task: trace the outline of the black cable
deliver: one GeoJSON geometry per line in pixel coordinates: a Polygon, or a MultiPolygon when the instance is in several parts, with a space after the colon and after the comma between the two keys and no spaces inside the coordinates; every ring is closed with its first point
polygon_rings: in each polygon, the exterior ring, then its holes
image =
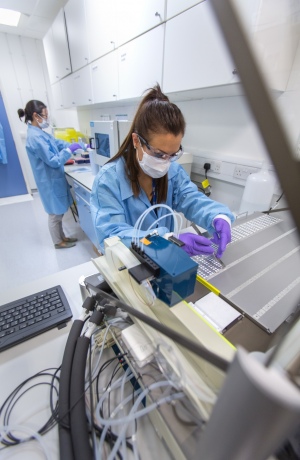
{"type": "Polygon", "coordinates": [[[266,211],[262,211],[262,213],[268,214],[268,215],[272,213],[284,211],[288,211],[291,209],[288,207],[284,207],[286,208],[275,208],[277,209],[270,208],[270,210],[266,211]]]}
{"type": "MultiPolygon", "coordinates": [[[[196,426],[200,427],[199,421],[195,415],[191,414],[191,413],[188,408],[184,405],[183,401],[179,400],[177,401],[175,401],[174,404],[171,405],[173,412],[175,416],[178,420],[181,423],[187,426],[196,426]],[[194,420],[187,420],[182,418],[182,416],[180,416],[177,410],[178,404],[180,404],[181,402],[182,407],[185,409],[188,414],[190,418],[194,418],[194,420]]],[[[205,422],[201,421],[201,425],[205,424],[203,423],[205,422]]]]}
{"type": "MultiPolygon", "coordinates": [[[[71,438],[70,423],[70,396],[71,376],[76,345],[77,340],[81,333],[84,324],[88,317],[88,316],[83,320],[75,320],[72,325],[65,348],[61,369],[61,373],[60,378],[61,378],[59,396],[59,438],[60,458],[67,460],[73,460],[74,455],[71,438]]],[[[92,297],[87,297],[84,301],[82,307],[86,313],[93,311],[96,305],[96,300],[92,297]]]]}
{"type": "Polygon", "coordinates": [[[97,291],[96,297],[103,299],[103,297],[108,299],[112,305],[114,305],[124,310],[128,313],[136,317],[151,327],[165,335],[177,343],[181,345],[193,353],[199,356],[218,368],[226,372],[230,363],[221,357],[210,351],[197,343],[165,325],[164,325],[124,303],[118,299],[115,298],[97,288],[93,287],[96,293],[97,291]]]}
{"type": "Polygon", "coordinates": [[[203,167],[205,172],[205,177],[207,180],[207,170],[208,172],[211,168],[211,164],[209,163],[205,163],[203,167]]]}
{"type": "MultiPolygon", "coordinates": [[[[107,385],[106,390],[107,391],[112,385],[113,380],[115,376],[120,369],[120,363],[118,362],[115,367],[113,371],[110,379],[107,385]]],[[[111,391],[109,391],[107,401],[107,409],[108,417],[109,419],[111,415],[110,412],[110,407],[111,395],[111,391]]],[[[112,439],[110,436],[110,447],[112,450],[112,439]]],[[[102,406],[102,412],[104,415],[103,404],[102,406]]],[[[110,426],[109,430],[112,431],[112,429],[110,426]]],[[[103,402],[104,404],[104,401],[103,402]]]]}
{"type": "Polygon", "coordinates": [[[93,448],[93,452],[95,452],[96,451],[95,446],[95,441],[94,439],[95,433],[93,421],[94,406],[93,397],[93,389],[92,370],[92,362],[91,364],[92,358],[92,344],[90,339],[89,354],[89,379],[90,399],[90,405],[91,411],[90,409],[91,417],[91,435],[93,448]]]}
{"type": "Polygon", "coordinates": [[[75,320],[70,331],[65,348],[61,368],[59,398],[59,442],[60,458],[66,460],[73,460],[74,456],[70,428],[70,417],[69,413],[70,409],[70,385],[71,373],[75,349],[77,340],[82,330],[84,323],[82,320],[75,320]]]}
{"type": "MultiPolygon", "coordinates": [[[[56,407],[57,408],[54,408],[53,403],[53,389],[50,392],[50,401],[49,401],[51,413],[52,413],[52,416],[56,422],[57,424],[59,419],[58,414],[58,402],[57,400],[56,407]]],[[[60,379],[57,375],[61,370],[61,366],[59,366],[53,375],[51,382],[52,388],[55,388],[56,389],[55,385],[54,384],[54,380],[57,379],[60,385],[60,379]]],[[[58,400],[59,398],[59,391],[58,393],[58,400]]]]}
{"type": "MultiPolygon", "coordinates": [[[[278,199],[276,201],[273,206],[272,205],[266,213],[269,214],[271,212],[275,212],[277,211],[273,210],[273,207],[280,201],[284,194],[284,192],[282,192],[278,199]]],[[[288,209],[290,208],[285,208],[288,209]]]]}
{"type": "MultiPolygon", "coordinates": [[[[107,392],[108,388],[112,386],[113,379],[114,379],[117,374],[120,370],[121,368],[119,363],[117,363],[113,371],[109,382],[106,389],[107,392]]],[[[108,413],[108,417],[110,417],[110,402],[111,392],[110,390],[108,397],[108,404],[107,402],[108,409],[107,407],[108,413]]]]}
{"type": "Polygon", "coordinates": [[[98,372],[96,379],[96,385],[97,397],[97,401],[98,403],[100,399],[98,391],[100,375],[114,360],[119,359],[126,355],[126,353],[122,354],[118,354],[118,355],[111,358],[104,363],[103,363],[98,372]]]}
{"type": "MultiPolygon", "coordinates": [[[[11,401],[10,407],[6,409],[4,419],[4,425],[9,425],[9,422],[11,414],[15,406],[21,398],[22,397],[31,390],[36,387],[43,385],[50,385],[51,387],[51,383],[47,382],[40,382],[42,383],[37,383],[29,387],[22,392],[16,399],[11,401]]],[[[13,442],[13,445],[18,444],[22,442],[26,442],[34,438],[31,438],[33,437],[23,439],[19,439],[17,438],[9,432],[5,435],[13,442]]],[[[49,429],[46,430],[46,426],[47,428],[49,423],[52,429],[54,425],[52,422],[52,414],[49,420],[41,427],[43,428],[38,429],[37,432],[38,433],[42,435],[46,433],[45,432],[49,431],[49,429]]],[[[6,443],[5,440],[4,443],[6,443]]],[[[58,390],[57,393],[58,395],[58,390]]]]}
{"type": "MultiPolygon", "coordinates": [[[[6,399],[2,405],[0,409],[0,416],[4,410],[3,419],[3,425],[9,425],[10,419],[11,414],[15,406],[22,396],[34,388],[41,385],[49,385],[53,392],[53,387],[58,395],[58,390],[53,383],[55,379],[59,382],[59,379],[57,375],[59,368],[55,370],[54,374],[47,372],[55,368],[49,368],[35,374],[24,381],[15,388],[6,399]],[[29,382],[36,378],[44,377],[45,376],[51,376],[51,382],[43,382],[37,383],[28,387],[20,394],[19,394],[29,382]]],[[[2,438],[1,442],[4,446],[1,450],[5,449],[8,447],[14,446],[34,439],[32,436],[25,438],[21,439],[16,437],[12,433],[8,432],[6,435],[8,439],[2,438]]],[[[36,431],[42,435],[48,432],[55,426],[56,422],[54,415],[52,410],[51,416],[41,428],[36,431]]]]}
{"type": "MultiPolygon", "coordinates": [[[[97,380],[96,388],[97,392],[97,400],[99,403],[99,396],[98,391],[100,374],[114,361],[118,358],[119,362],[117,366],[122,366],[118,368],[121,369],[123,365],[122,360],[121,360],[126,354],[127,353],[121,354],[119,352],[119,354],[108,360],[104,363],[102,365],[100,369],[96,378],[97,380]]],[[[111,441],[115,442],[118,437],[118,435],[117,435],[110,430],[112,429],[108,429],[105,439],[107,443],[108,442],[111,443],[111,441]]],[[[100,437],[103,430],[103,428],[98,426],[94,421],[94,427],[98,432],[100,437]]],[[[126,441],[126,446],[132,451],[133,451],[133,447],[131,443],[127,440],[126,441]]],[[[100,408],[100,414],[103,418],[104,417],[104,413],[103,408],[100,408]]],[[[121,458],[121,456],[118,451],[118,454],[121,458]]]]}
{"type": "Polygon", "coordinates": [[[93,453],[89,439],[89,432],[86,418],[85,405],[85,399],[81,396],[85,394],[85,377],[84,379],[86,361],[90,340],[88,337],[83,336],[78,338],[73,359],[76,364],[72,366],[71,376],[70,397],[70,421],[71,435],[74,457],[75,460],[93,460],[93,453]]]}

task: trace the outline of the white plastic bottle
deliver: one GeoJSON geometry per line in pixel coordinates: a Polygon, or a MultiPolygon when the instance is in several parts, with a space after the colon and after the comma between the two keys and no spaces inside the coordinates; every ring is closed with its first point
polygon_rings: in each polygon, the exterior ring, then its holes
{"type": "Polygon", "coordinates": [[[275,185],[275,180],[273,176],[269,173],[266,163],[263,163],[261,171],[257,173],[251,174],[248,176],[243,194],[239,211],[239,214],[247,212],[250,214],[257,211],[267,211],[270,207],[274,191],[275,185]]]}
{"type": "Polygon", "coordinates": [[[78,143],[81,147],[84,151],[85,149],[85,145],[81,137],[78,137],[78,143]]]}

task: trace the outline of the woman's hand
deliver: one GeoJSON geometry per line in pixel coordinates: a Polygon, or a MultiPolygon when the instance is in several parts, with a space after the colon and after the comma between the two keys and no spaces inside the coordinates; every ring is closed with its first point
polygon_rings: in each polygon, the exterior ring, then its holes
{"type": "Polygon", "coordinates": [[[181,247],[189,256],[200,255],[208,255],[213,254],[214,251],[211,240],[205,237],[191,233],[184,233],[179,235],[179,240],[185,244],[181,247]]]}
{"type": "Polygon", "coordinates": [[[216,218],[213,222],[213,225],[215,229],[215,231],[211,240],[211,241],[217,245],[218,245],[218,249],[216,255],[217,258],[221,258],[226,248],[227,244],[231,242],[231,228],[228,222],[224,219],[220,218],[216,218]]]}
{"type": "Polygon", "coordinates": [[[73,143],[68,146],[68,147],[71,151],[73,154],[76,150],[81,149],[82,151],[82,148],[80,144],[78,143],[73,143]]]}

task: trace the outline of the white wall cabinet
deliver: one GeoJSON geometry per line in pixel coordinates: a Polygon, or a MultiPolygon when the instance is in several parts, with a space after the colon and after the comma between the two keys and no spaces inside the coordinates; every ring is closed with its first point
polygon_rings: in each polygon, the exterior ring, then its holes
{"type": "Polygon", "coordinates": [[[157,82],[161,85],[162,75],[163,52],[164,24],[146,33],[124,45],[118,48],[119,89],[119,98],[124,99],[140,97],[147,88],[151,87],[157,82]]]}
{"type": "Polygon", "coordinates": [[[85,105],[93,104],[92,85],[91,80],[90,67],[86,66],[78,71],[73,73],[52,86],[52,93],[55,106],[56,109],[75,107],[85,105]]]}
{"type": "Polygon", "coordinates": [[[160,24],[164,20],[165,14],[165,0],[116,0],[117,14],[116,12],[117,26],[117,32],[118,36],[117,41],[117,45],[119,46],[160,24]]]}
{"type": "Polygon", "coordinates": [[[118,95],[119,91],[118,86],[118,51],[114,51],[102,57],[94,62],[90,64],[92,84],[94,103],[108,102],[118,100],[118,95]]]}
{"type": "Polygon", "coordinates": [[[92,62],[107,53],[115,49],[117,40],[116,33],[116,0],[103,1],[95,0],[85,0],[86,17],[89,53],[90,61],[92,62]]]}
{"type": "Polygon", "coordinates": [[[62,8],[56,17],[51,27],[48,31],[43,40],[45,54],[49,75],[50,83],[52,84],[71,73],[71,64],[65,22],[64,12],[62,8]]]}
{"type": "Polygon", "coordinates": [[[235,73],[235,68],[220,32],[212,11],[208,2],[203,2],[171,19],[166,24],[164,64],[163,90],[168,93],[229,84],[239,81],[238,77],[235,73]]]}
{"type": "Polygon", "coordinates": [[[76,106],[88,105],[93,103],[93,97],[91,77],[91,71],[90,66],[86,66],[73,74],[73,87],[75,103],[76,106]]]}
{"type": "Polygon", "coordinates": [[[88,39],[86,17],[84,0],[69,0],[64,8],[65,12],[67,30],[69,41],[70,53],[73,72],[88,64],[89,62],[89,54],[88,39]]]}
{"type": "Polygon", "coordinates": [[[62,109],[65,107],[63,106],[62,93],[61,83],[60,81],[56,83],[52,85],[51,84],[51,89],[54,106],[55,109],[62,109]]]}
{"type": "MultiPolygon", "coordinates": [[[[96,103],[105,103],[141,97],[144,91],[158,82],[165,93],[178,93],[186,91],[201,90],[208,97],[242,93],[241,85],[232,85],[241,82],[209,1],[181,0],[112,0],[108,2],[97,0],[69,0],[65,8],[72,60],[75,69],[74,80],[64,80],[61,85],[61,103],[59,103],[59,88],[55,88],[57,106],[66,107],[96,103]],[[165,9],[168,20],[162,24],[165,9]],[[66,81],[71,84],[68,88],[66,81]]],[[[298,43],[298,37],[291,22],[298,9],[284,0],[235,0],[237,8],[241,10],[246,29],[262,61],[262,65],[270,88],[285,91],[298,43]],[[271,19],[268,14],[272,10],[271,19]]],[[[44,40],[51,83],[62,77],[67,68],[60,52],[55,53],[54,37],[64,36],[55,30],[63,30],[63,14],[61,11],[44,40]]],[[[56,44],[64,41],[60,38],[56,44]]]]}
{"type": "Polygon", "coordinates": [[[74,74],[71,74],[65,78],[60,81],[62,94],[62,100],[63,108],[77,107],[76,106],[75,96],[74,89],[74,74]]]}

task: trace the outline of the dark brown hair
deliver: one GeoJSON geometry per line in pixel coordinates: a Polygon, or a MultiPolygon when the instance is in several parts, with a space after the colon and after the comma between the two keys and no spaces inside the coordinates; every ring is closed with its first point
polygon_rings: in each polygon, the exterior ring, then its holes
{"type": "MultiPolygon", "coordinates": [[[[139,168],[133,143],[132,137],[132,133],[137,133],[147,141],[151,135],[156,134],[171,133],[176,136],[180,134],[184,135],[185,131],[185,120],[180,110],[175,104],[171,103],[166,95],[162,93],[160,86],[158,84],[149,89],[147,94],[142,100],[138,108],[128,134],[121,146],[118,152],[110,161],[113,161],[123,156],[125,160],[127,178],[129,178],[134,195],[138,196],[140,189],[138,178],[139,168]]],[[[168,182],[168,174],[156,180],[157,194],[157,203],[166,202],[168,182]]]]}
{"type": "Polygon", "coordinates": [[[20,109],[19,108],[17,112],[20,120],[25,116],[25,119],[24,121],[27,125],[28,121],[33,121],[33,113],[41,114],[43,109],[48,107],[44,104],[44,103],[38,100],[30,100],[26,105],[25,109],[20,109]]]}

